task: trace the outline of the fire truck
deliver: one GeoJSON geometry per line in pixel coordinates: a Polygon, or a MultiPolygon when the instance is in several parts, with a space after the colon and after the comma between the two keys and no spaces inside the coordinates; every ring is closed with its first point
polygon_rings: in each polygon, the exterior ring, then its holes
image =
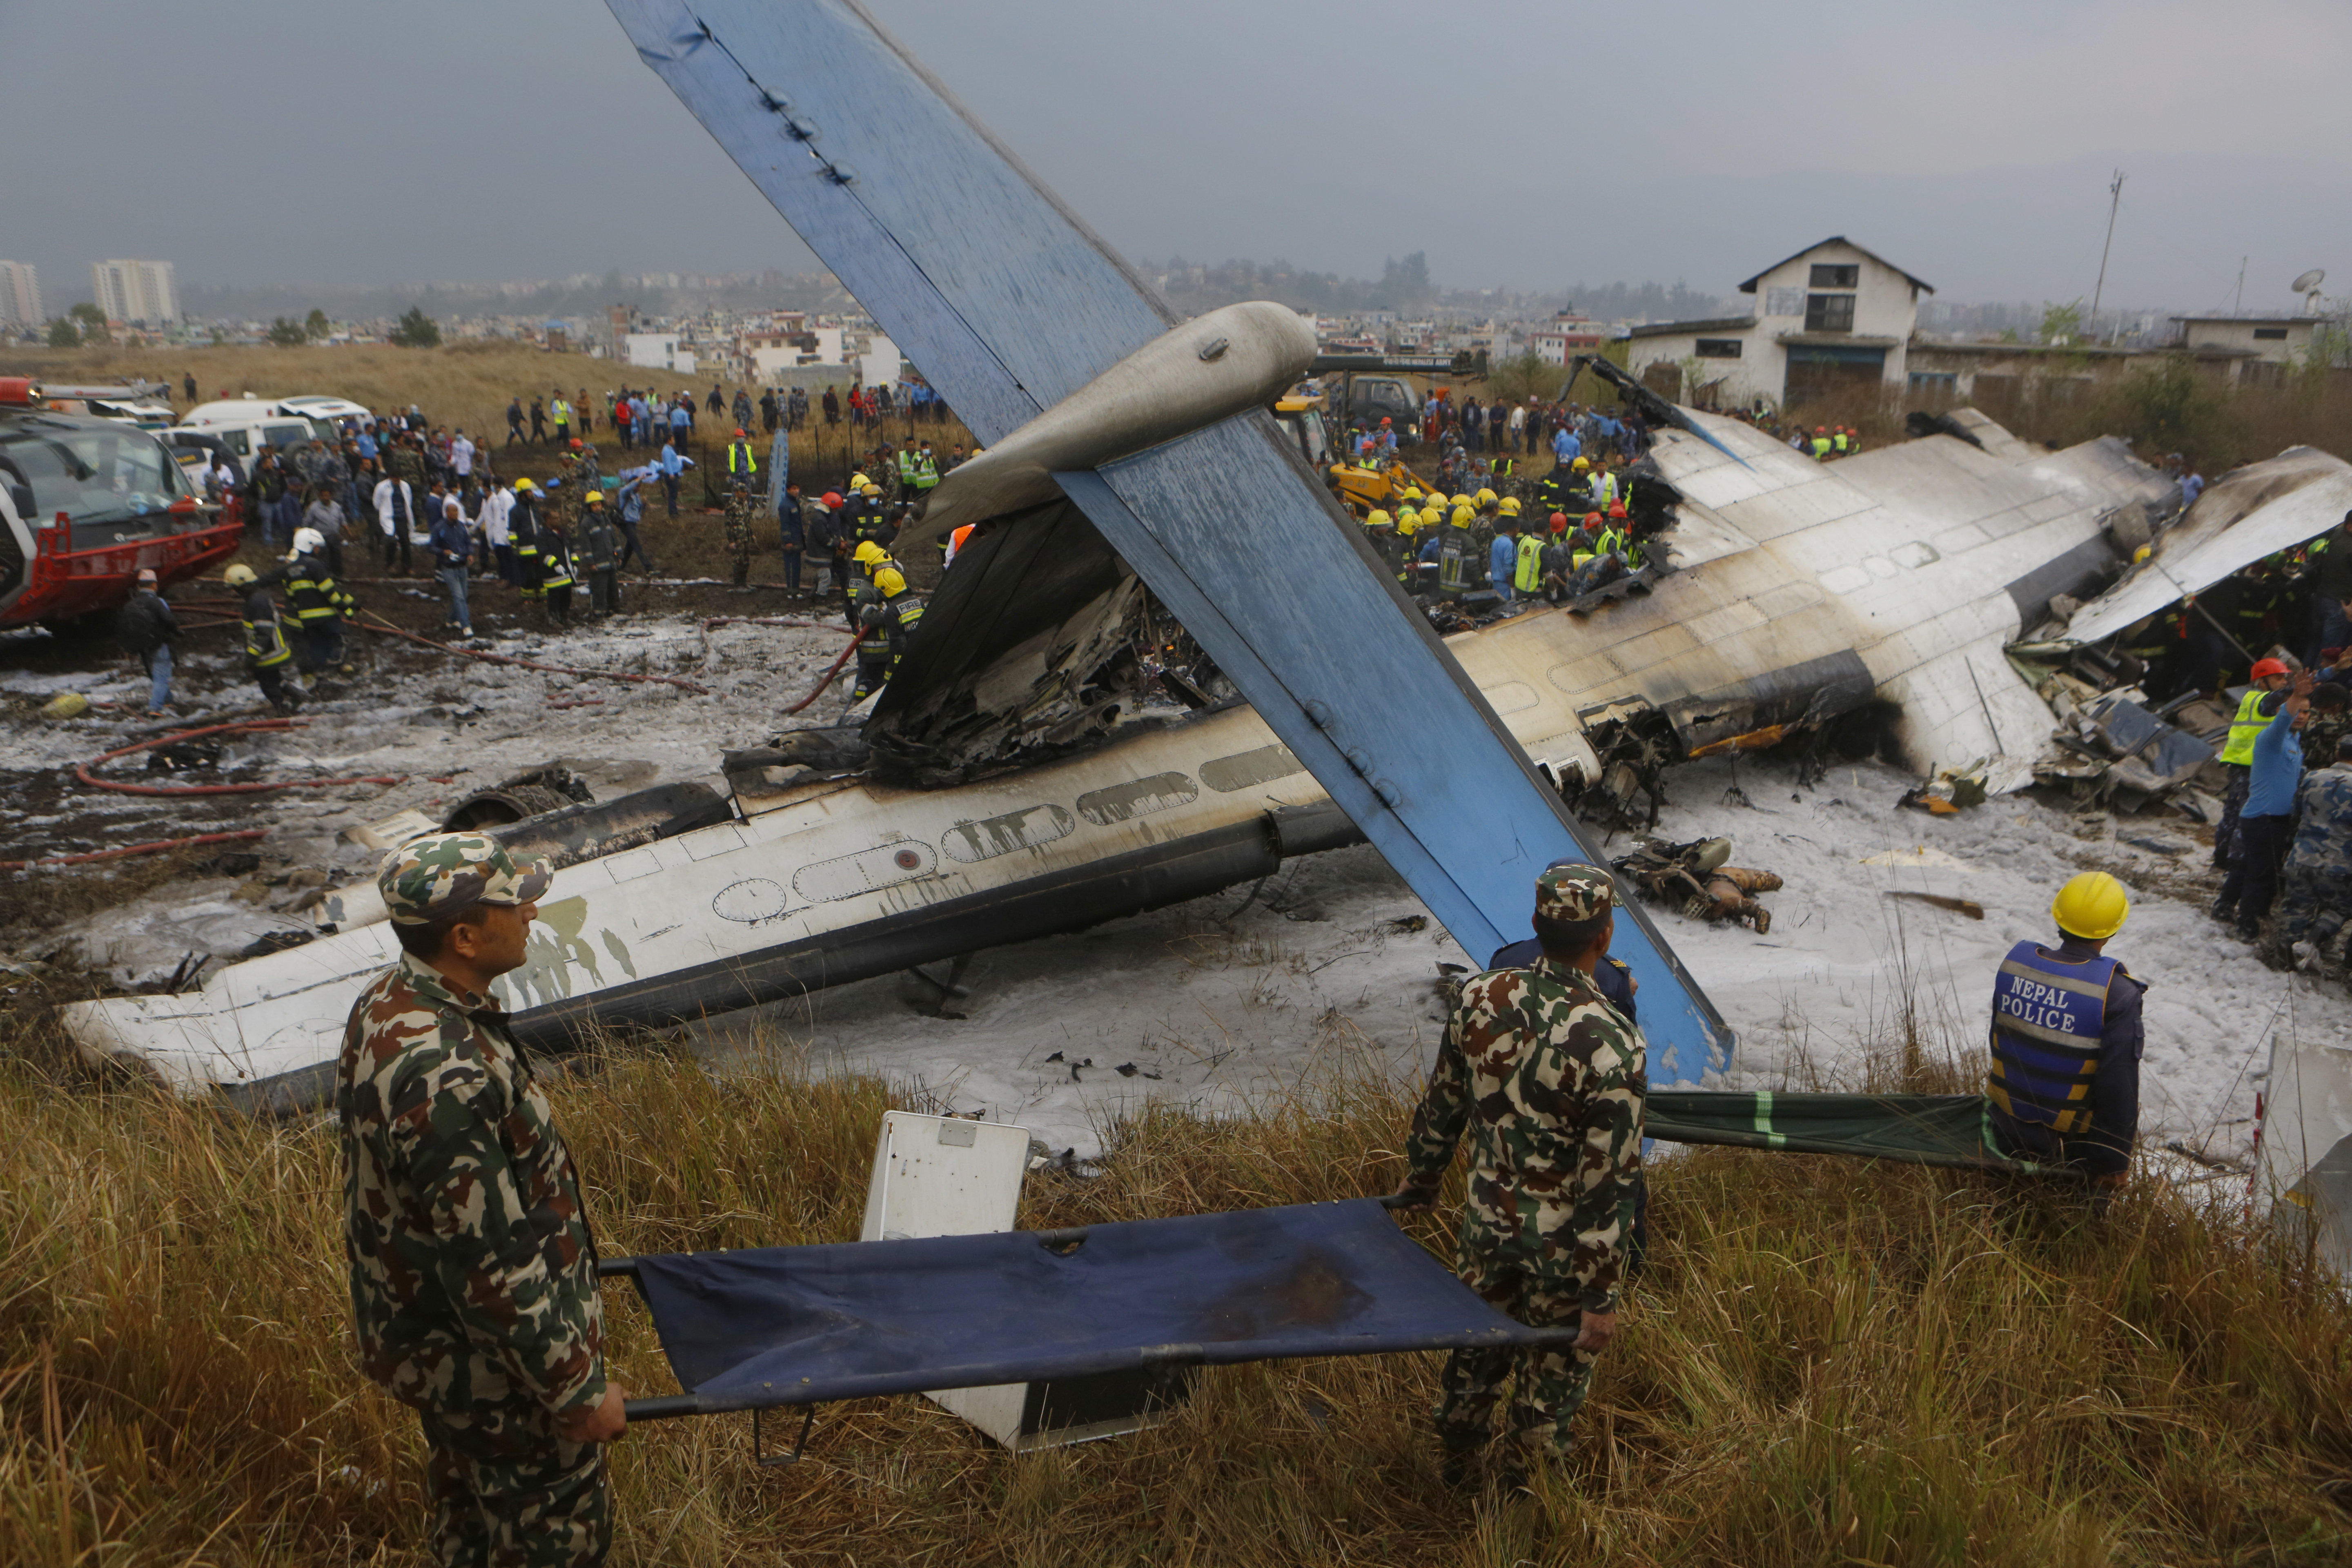
{"type": "Polygon", "coordinates": [[[153,569],[162,585],[191,578],[234,553],[242,537],[238,501],[212,505],[196,493],[173,456],[156,436],[130,423],[56,411],[30,379],[0,377],[0,628],[40,623],[60,632],[91,627],[129,598],[140,569],[153,569]]]}

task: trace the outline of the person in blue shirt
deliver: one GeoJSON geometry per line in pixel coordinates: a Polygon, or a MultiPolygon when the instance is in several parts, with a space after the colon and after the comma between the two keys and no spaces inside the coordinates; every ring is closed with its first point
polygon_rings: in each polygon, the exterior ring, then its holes
{"type": "Polygon", "coordinates": [[[462,521],[460,503],[453,497],[444,500],[430,531],[428,544],[438,578],[449,595],[447,625],[458,629],[464,637],[473,637],[467,594],[467,570],[474,552],[473,537],[462,521]]]}
{"type": "Polygon", "coordinates": [[[644,517],[645,501],[643,485],[658,471],[652,464],[639,468],[625,471],[617,493],[618,509],[615,520],[622,537],[622,546],[614,563],[615,575],[625,567],[633,553],[645,575],[651,576],[655,569],[644,548],[637,530],[644,517]]]}
{"type": "Polygon", "coordinates": [[[1515,600],[1514,579],[1517,558],[1517,521],[1506,517],[1498,521],[1494,537],[1489,545],[1489,580],[1502,604],[1508,605],[1515,600]]]}
{"type": "Polygon", "coordinates": [[[787,592],[800,595],[806,546],[805,522],[798,481],[787,479],[778,510],[780,539],[787,592]]]}
{"type": "Polygon", "coordinates": [[[2303,752],[2298,732],[2305,723],[2315,677],[2307,669],[2297,676],[2286,700],[2255,740],[2246,798],[2237,822],[2236,859],[2210,911],[2217,920],[2234,921],[2238,938],[2250,943],[2258,940],[2260,921],[2267,914],[2276,891],[2279,868],[2290,837],[2297,790],[2303,775],[2303,752]]]}
{"type": "Polygon", "coordinates": [[[658,461],[659,469],[669,517],[675,520],[678,515],[679,479],[689,460],[683,458],[678,451],[683,440],[674,439],[664,443],[658,461]]]}
{"type": "Polygon", "coordinates": [[[1572,463],[1575,458],[1582,454],[1582,442],[1572,427],[1563,424],[1555,433],[1552,438],[1552,448],[1557,465],[1564,468],[1572,463]]]}

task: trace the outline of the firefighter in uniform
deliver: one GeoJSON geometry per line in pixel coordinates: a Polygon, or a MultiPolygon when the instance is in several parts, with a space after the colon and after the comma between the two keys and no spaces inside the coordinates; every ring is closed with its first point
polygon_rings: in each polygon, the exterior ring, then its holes
{"type": "Polygon", "coordinates": [[[2054,946],[2022,940],[2004,958],[1995,977],[1990,1020],[1991,1068],[1987,1080],[1987,1126],[1996,1146],[2011,1157],[2071,1166],[2104,1187],[2120,1187],[2127,1173],[2137,1132],[2139,1063],[2144,1044],[2141,999],[2147,986],[2102,950],[2128,917],[2129,902],[2122,885],[2105,872],[2076,875],[2059,890],[2051,909],[2060,939],[2054,946]]]}
{"type": "Polygon", "coordinates": [[[299,702],[299,689],[287,686],[284,676],[293,658],[276,602],[250,567],[240,563],[229,566],[224,574],[225,584],[234,590],[247,590],[241,611],[246,665],[265,698],[280,715],[293,712],[299,702]]]}
{"type": "Polygon", "coordinates": [[[518,478],[514,482],[514,502],[509,520],[509,537],[521,597],[527,600],[544,600],[545,566],[542,554],[545,529],[540,510],[541,494],[529,478],[518,478]]]}
{"type": "Polygon", "coordinates": [[[286,584],[289,604],[303,634],[304,645],[299,662],[304,671],[314,674],[331,666],[339,666],[341,674],[353,674],[353,668],[346,662],[342,625],[344,616],[356,608],[356,600],[333,579],[326,566],[324,536],[317,530],[305,528],[296,531],[293,554],[270,577],[286,584]]]}

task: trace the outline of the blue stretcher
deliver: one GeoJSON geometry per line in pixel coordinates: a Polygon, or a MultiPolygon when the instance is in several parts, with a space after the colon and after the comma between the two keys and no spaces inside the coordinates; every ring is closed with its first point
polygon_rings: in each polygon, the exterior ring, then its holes
{"type": "Polygon", "coordinates": [[[685,1394],[628,1402],[631,1420],[803,1405],[867,1396],[1297,1357],[1567,1343],[1577,1330],[1528,1328],[1496,1311],[1392,1221],[1382,1199],[1368,1198],[1066,1229],[610,1258],[603,1272],[632,1277],[652,1313],[668,1363],[685,1394]]]}

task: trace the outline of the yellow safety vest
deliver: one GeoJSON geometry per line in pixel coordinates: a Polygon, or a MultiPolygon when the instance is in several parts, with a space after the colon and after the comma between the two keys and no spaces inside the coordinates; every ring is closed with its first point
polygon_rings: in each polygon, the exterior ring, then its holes
{"type": "Polygon", "coordinates": [[[553,402],[551,411],[553,423],[568,426],[571,422],[572,407],[566,400],[558,399],[553,402]]]}
{"type": "Polygon", "coordinates": [[[2251,766],[2255,742],[2274,715],[2263,715],[2258,709],[2262,700],[2270,693],[2257,687],[2249,690],[2242,699],[2229,728],[2227,740],[2220,760],[2225,763],[2251,766]]]}
{"type": "Polygon", "coordinates": [[[1543,545],[1537,537],[1528,534],[1518,542],[1514,581],[1515,589],[1523,593],[1534,593],[1541,588],[1541,557],[1543,545]]]}
{"type": "Polygon", "coordinates": [[[749,474],[757,472],[756,458],[751,446],[746,442],[734,442],[730,445],[728,456],[729,470],[730,475],[740,472],[749,474]]]}

